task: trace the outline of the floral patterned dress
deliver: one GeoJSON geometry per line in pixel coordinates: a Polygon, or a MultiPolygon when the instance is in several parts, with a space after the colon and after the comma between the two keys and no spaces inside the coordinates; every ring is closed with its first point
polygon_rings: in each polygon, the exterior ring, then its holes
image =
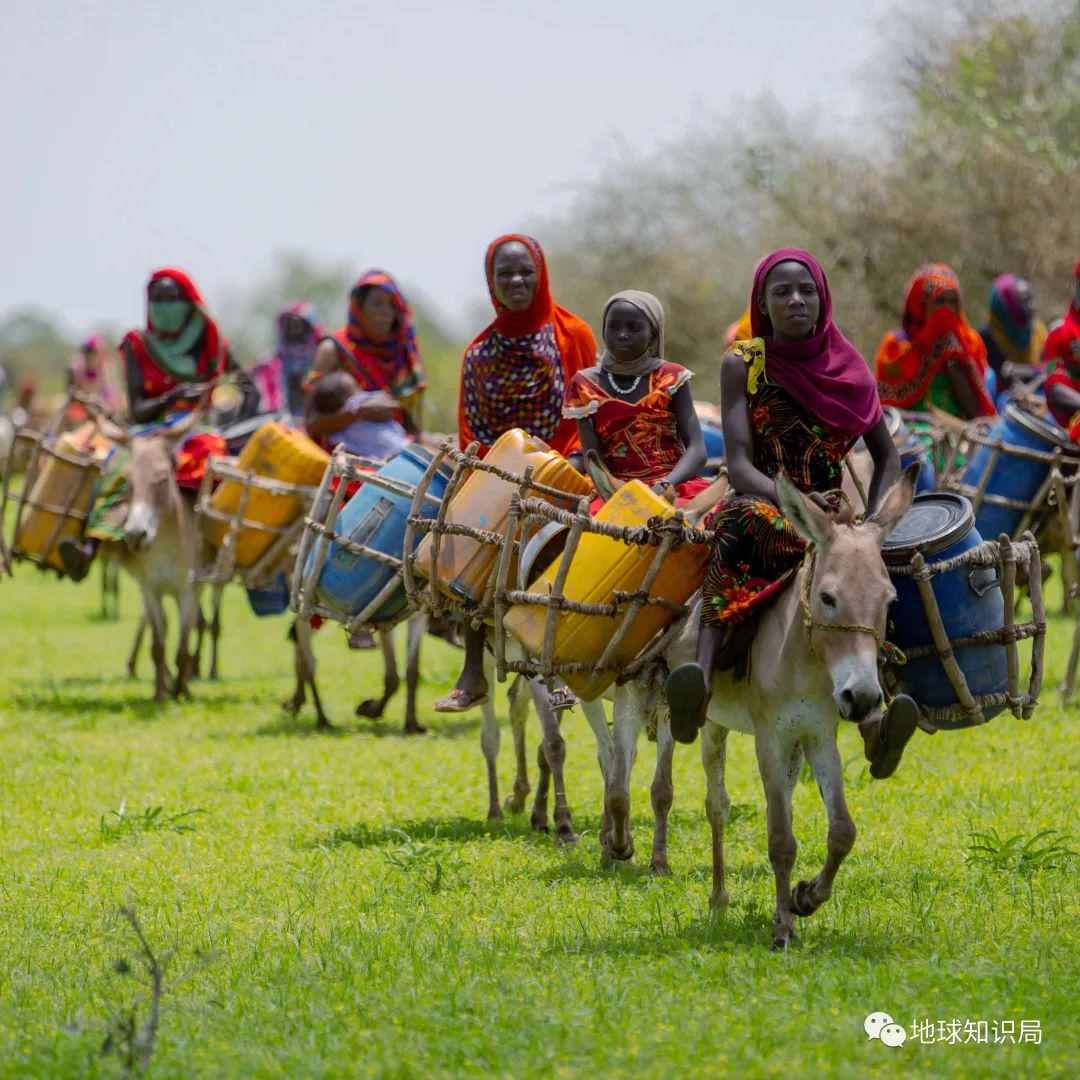
{"type": "MultiPolygon", "coordinates": [[[[713,546],[703,594],[703,623],[718,626],[738,624],[779,592],[802,560],[806,545],[777,508],[759,496],[733,495],[710,516],[709,526],[714,529],[713,546]]],[[[782,388],[768,380],[763,339],[738,343],[734,348],[747,364],[747,396],[753,442],[753,463],[758,470],[773,479],[782,468],[801,491],[825,493],[841,487],[843,459],[855,440],[825,426],[782,388]]]]}

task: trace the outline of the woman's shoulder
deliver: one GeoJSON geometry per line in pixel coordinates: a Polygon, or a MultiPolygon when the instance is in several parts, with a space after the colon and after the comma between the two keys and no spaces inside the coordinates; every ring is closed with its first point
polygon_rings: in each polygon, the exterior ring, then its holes
{"type": "Polygon", "coordinates": [[[766,354],[764,338],[753,338],[733,343],[723,357],[721,363],[721,378],[725,381],[737,381],[741,386],[744,379],[747,392],[753,394],[757,392],[758,386],[765,374],[766,354]]]}

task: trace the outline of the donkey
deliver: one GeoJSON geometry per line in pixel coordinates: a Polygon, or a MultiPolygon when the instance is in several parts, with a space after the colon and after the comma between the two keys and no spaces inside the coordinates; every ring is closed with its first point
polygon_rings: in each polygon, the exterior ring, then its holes
{"type": "Polygon", "coordinates": [[[186,435],[195,419],[195,412],[190,420],[153,435],[132,437],[124,430],[99,419],[110,439],[128,447],[130,458],[125,470],[131,492],[121,544],[113,545],[110,552],[139,585],[143,600],[145,623],[150,627],[156,701],[163,701],[171,693],[175,698],[190,697],[189,683],[194,669],[190,641],[199,619],[198,588],[192,581],[195,555],[195,530],[192,510],[181,494],[173,468],[173,451],[177,442],[186,435]],[[177,604],[180,621],[175,680],[169,673],[165,656],[166,621],[162,599],[170,594],[177,604]]]}
{"type": "MultiPolygon", "coordinates": [[[[808,557],[787,589],[762,616],[751,651],[750,673],[746,681],[734,682],[729,673],[717,673],[700,752],[706,776],[706,813],[712,832],[713,872],[710,906],[725,907],[729,900],[724,877],[723,835],[730,804],[724,781],[727,733],[733,729],[753,736],[767,804],[768,851],[777,886],[772,947],[785,949],[795,935],[795,916],[808,917],[829,898],[837,871],[855,843],[855,828],[846,805],[836,734],[840,719],[859,723],[883,705],[878,662],[889,606],[896,596],[880,554],[881,543],[911,505],[917,471],[912,467],[890,489],[873,515],[860,525],[835,522],[782,476],[775,481],[783,513],[808,544],[808,557]],[[815,878],[790,884],[797,850],[792,827],[792,795],[805,754],[813,771],[828,815],[827,860],[815,878]]],[[[653,804],[656,815],[653,868],[666,869],[666,821],[670,805],[670,722],[661,682],[655,672],[618,688],[611,768],[606,780],[604,835],[612,858],[632,856],[626,772],[633,759],[633,749],[618,751],[622,732],[634,732],[649,719],[656,718],[659,757],[669,762],[666,775],[653,782],[653,804]]],[[[695,657],[700,600],[683,630],[664,654],[669,668],[695,657]]]]}

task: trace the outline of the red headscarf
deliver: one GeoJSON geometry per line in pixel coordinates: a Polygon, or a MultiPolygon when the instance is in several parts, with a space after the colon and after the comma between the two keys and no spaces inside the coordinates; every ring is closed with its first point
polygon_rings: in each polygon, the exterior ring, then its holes
{"type": "Polygon", "coordinates": [[[364,389],[387,391],[400,400],[406,400],[426,388],[426,380],[413,325],[413,313],[393,278],[383,270],[369,270],[359,277],[350,291],[347,325],[335,332],[332,336],[348,368],[364,389]],[[367,337],[362,314],[362,300],[357,295],[358,291],[376,288],[388,295],[397,316],[389,335],[385,341],[376,342],[367,337]]]}
{"type": "Polygon", "coordinates": [[[911,278],[906,293],[901,332],[889,332],[880,344],[875,360],[877,379],[882,401],[900,408],[912,408],[923,404],[934,378],[951,365],[958,365],[965,373],[978,405],[978,415],[993,416],[996,411],[986,389],[987,357],[985,344],[979,334],[971,327],[963,313],[959,280],[953,270],[943,262],[922,266],[911,278]],[[957,311],[942,306],[930,311],[934,303],[947,295],[956,296],[957,311]]]}
{"type": "Polygon", "coordinates": [[[1080,288],[1080,260],[1074,270],[1074,290],[1068,311],[1063,322],[1050,333],[1047,339],[1043,355],[1044,361],[1057,361],[1056,366],[1063,366],[1076,376],[1080,378],[1080,303],[1077,293],[1080,288]]]}
{"type": "Polygon", "coordinates": [[[755,269],[750,304],[750,318],[753,336],[765,338],[767,378],[778,384],[826,425],[853,439],[866,433],[881,420],[882,410],[875,382],[864,359],[833,322],[831,296],[825,274],[818,261],[809,253],[800,249],[779,249],[761,260],[755,269]],[[820,310],[817,323],[810,337],[794,341],[780,341],[774,338],[771,321],[761,305],[767,276],[774,267],[785,261],[795,261],[805,266],[813,277],[820,299],[820,310]]]}
{"type": "Polygon", "coordinates": [[[579,448],[576,421],[562,417],[565,391],[576,372],[596,363],[596,343],[591,330],[585,322],[552,300],[546,258],[537,240],[522,234],[505,234],[489,244],[485,258],[485,275],[496,318],[465,348],[459,400],[459,441],[462,447],[478,440],[486,450],[505,431],[518,427],[548,442],[554,449],[566,455],[579,448]],[[499,248],[512,241],[526,246],[537,269],[537,285],[530,306],[522,312],[511,312],[496,296],[494,281],[494,257],[499,248]]]}
{"type": "MultiPolygon", "coordinates": [[[[159,280],[167,278],[176,283],[183,297],[199,311],[206,325],[199,344],[199,353],[196,359],[196,381],[206,382],[224,372],[228,353],[228,342],[220,333],[218,326],[207,311],[203,297],[194,282],[183,270],[173,267],[164,267],[153,272],[147,284],[147,292],[159,280]]],[[[142,372],[143,392],[146,397],[156,397],[176,387],[179,383],[176,377],[162,367],[155,358],[145,336],[153,330],[148,313],[146,331],[130,331],[123,339],[121,348],[132,356],[142,372]]]]}

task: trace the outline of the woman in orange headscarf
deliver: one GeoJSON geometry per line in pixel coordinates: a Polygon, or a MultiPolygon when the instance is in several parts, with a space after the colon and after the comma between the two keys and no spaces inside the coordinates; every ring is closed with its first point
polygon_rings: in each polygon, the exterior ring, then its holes
{"type": "Polygon", "coordinates": [[[545,256],[537,240],[521,234],[506,234],[489,244],[485,258],[485,275],[496,318],[465,348],[459,398],[459,440],[462,447],[478,440],[484,452],[507,430],[518,427],[547,442],[555,450],[567,456],[578,448],[576,421],[562,417],[565,392],[576,372],[596,363],[596,341],[587,323],[552,300],[545,256]]]}
{"type": "MultiPolygon", "coordinates": [[[[563,416],[565,394],[576,373],[595,364],[597,352],[594,334],[585,322],[552,300],[545,256],[537,240],[522,234],[505,234],[489,244],[485,258],[485,275],[496,318],[465,349],[460,386],[458,435],[461,448],[478,441],[483,455],[504,432],[517,427],[540,439],[565,456],[580,449],[576,419],[563,416]]],[[[440,712],[462,712],[485,702],[489,691],[482,667],[484,631],[467,628],[465,635],[465,665],[454,689],[433,706],[440,712]]],[[[533,695],[543,694],[543,687],[536,684],[533,695]]]]}
{"type": "Polygon", "coordinates": [[[882,403],[913,411],[930,411],[931,406],[952,415],[966,419],[995,414],[995,409],[986,388],[987,358],[985,344],[964,316],[958,279],[954,271],[942,262],[920,267],[907,286],[902,329],[887,332],[878,349],[874,363],[882,403]]]}

